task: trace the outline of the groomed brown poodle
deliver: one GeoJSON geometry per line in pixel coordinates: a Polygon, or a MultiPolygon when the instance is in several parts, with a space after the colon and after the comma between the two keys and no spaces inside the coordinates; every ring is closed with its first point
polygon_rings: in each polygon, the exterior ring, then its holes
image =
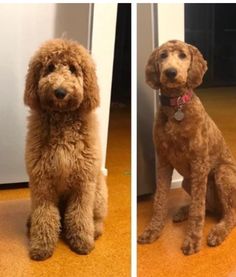
{"type": "Polygon", "coordinates": [[[213,227],[208,236],[207,242],[209,246],[215,246],[221,244],[236,224],[236,163],[218,128],[206,112],[199,99],[192,90],[201,84],[203,76],[207,69],[206,62],[197,48],[193,46],[177,40],[171,40],[153,51],[146,66],[146,82],[154,89],[160,89],[160,108],[154,126],[154,142],[158,158],[157,165],[157,187],[154,200],[153,215],[150,222],[138,239],[138,243],[151,243],[159,237],[163,228],[167,210],[167,196],[171,183],[172,172],[174,168],[184,177],[182,186],[191,196],[190,205],[180,209],[173,219],[176,222],[182,221],[188,218],[187,232],[182,247],[183,254],[189,255],[199,251],[202,237],[205,215],[205,210],[220,212],[221,218],[220,222],[213,227]]]}
{"type": "Polygon", "coordinates": [[[30,108],[26,149],[26,162],[32,199],[31,214],[29,221],[30,249],[30,258],[37,260],[42,260],[51,256],[62,228],[62,233],[72,250],[80,254],[88,254],[94,247],[94,241],[103,233],[103,222],[107,209],[107,189],[105,179],[101,172],[100,151],[100,143],[98,137],[96,115],[94,110],[99,104],[99,92],[94,64],[91,57],[85,48],[71,40],[53,39],[43,44],[30,61],[26,82],[24,101],[30,108]]]}

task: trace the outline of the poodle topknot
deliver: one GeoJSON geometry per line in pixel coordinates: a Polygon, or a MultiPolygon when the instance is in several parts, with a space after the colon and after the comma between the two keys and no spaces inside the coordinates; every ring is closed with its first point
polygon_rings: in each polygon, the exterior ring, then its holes
{"type": "Polygon", "coordinates": [[[51,256],[60,233],[74,252],[87,255],[94,247],[94,241],[103,233],[103,222],[107,212],[107,189],[105,179],[101,172],[101,164],[100,143],[98,136],[96,114],[94,110],[99,104],[99,92],[94,63],[88,51],[82,46],[76,42],[62,39],[54,39],[43,44],[30,61],[26,79],[24,101],[30,108],[30,115],[28,119],[28,131],[26,145],[26,163],[31,191],[31,214],[28,222],[30,241],[30,258],[37,260],[42,260],[51,256]]]}

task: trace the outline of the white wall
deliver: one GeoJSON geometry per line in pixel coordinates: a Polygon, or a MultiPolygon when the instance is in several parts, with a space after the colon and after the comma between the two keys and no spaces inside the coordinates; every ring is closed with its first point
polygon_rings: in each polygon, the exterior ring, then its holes
{"type": "Polygon", "coordinates": [[[92,37],[92,47],[91,51],[97,66],[97,73],[100,90],[101,102],[101,106],[98,111],[98,115],[100,120],[100,134],[102,146],[102,162],[104,173],[106,174],[105,164],[106,156],[107,141],[108,131],[109,115],[110,107],[111,87],[113,67],[113,61],[115,41],[116,25],[117,4],[94,4],[93,24],[92,37]]]}
{"type": "Polygon", "coordinates": [[[46,5],[34,5],[0,4],[0,30],[1,36],[0,59],[0,88],[1,92],[0,111],[0,183],[23,182],[27,180],[24,164],[24,150],[26,127],[26,110],[23,103],[23,96],[25,76],[29,59],[32,54],[41,42],[54,36],[54,25],[56,12],[56,8],[54,4],[46,5]]]}
{"type": "Polygon", "coordinates": [[[183,41],[184,39],[184,3],[180,4],[169,4],[159,3],[157,7],[158,31],[158,44],[160,45],[168,40],[173,39],[178,39],[183,41]]]}
{"type": "MultiPolygon", "coordinates": [[[[78,40],[86,47],[90,45],[90,13],[92,4],[0,4],[0,30],[1,36],[0,59],[0,89],[1,93],[0,110],[0,184],[5,183],[22,182],[27,181],[27,177],[24,165],[24,154],[26,127],[26,120],[27,110],[24,106],[23,101],[24,86],[28,63],[30,58],[38,47],[46,40],[64,35],[66,38],[78,40]]],[[[110,99],[111,79],[113,60],[113,54],[116,18],[116,4],[95,4],[94,9],[93,51],[93,55],[98,68],[98,75],[101,92],[102,104],[101,110],[102,114],[100,118],[102,122],[101,133],[103,146],[103,161],[105,167],[106,146],[110,99]]]]}

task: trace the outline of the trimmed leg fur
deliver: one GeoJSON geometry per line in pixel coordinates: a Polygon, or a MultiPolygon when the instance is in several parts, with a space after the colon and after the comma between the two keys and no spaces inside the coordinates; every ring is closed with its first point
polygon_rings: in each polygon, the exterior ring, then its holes
{"type": "Polygon", "coordinates": [[[209,246],[216,246],[221,244],[236,225],[235,201],[236,193],[235,184],[232,184],[232,180],[236,182],[235,173],[236,175],[235,169],[232,169],[227,166],[221,166],[216,174],[216,184],[223,210],[223,217],[221,221],[213,227],[208,236],[207,242],[209,246]]]}
{"type": "Polygon", "coordinates": [[[192,167],[191,190],[191,198],[192,198],[189,209],[189,216],[188,220],[187,233],[182,246],[182,250],[185,255],[190,255],[195,253],[199,251],[201,246],[201,241],[203,232],[203,228],[205,219],[205,202],[207,183],[207,175],[208,177],[207,167],[203,166],[202,167],[199,165],[204,165],[204,161],[197,160],[193,162],[192,167]]]}

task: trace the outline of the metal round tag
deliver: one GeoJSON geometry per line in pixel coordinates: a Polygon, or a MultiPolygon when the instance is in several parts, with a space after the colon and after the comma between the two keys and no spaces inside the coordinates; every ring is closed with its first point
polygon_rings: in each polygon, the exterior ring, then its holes
{"type": "Polygon", "coordinates": [[[184,117],[184,113],[180,110],[176,111],[176,113],[174,114],[174,118],[178,121],[182,121],[184,117]]]}

